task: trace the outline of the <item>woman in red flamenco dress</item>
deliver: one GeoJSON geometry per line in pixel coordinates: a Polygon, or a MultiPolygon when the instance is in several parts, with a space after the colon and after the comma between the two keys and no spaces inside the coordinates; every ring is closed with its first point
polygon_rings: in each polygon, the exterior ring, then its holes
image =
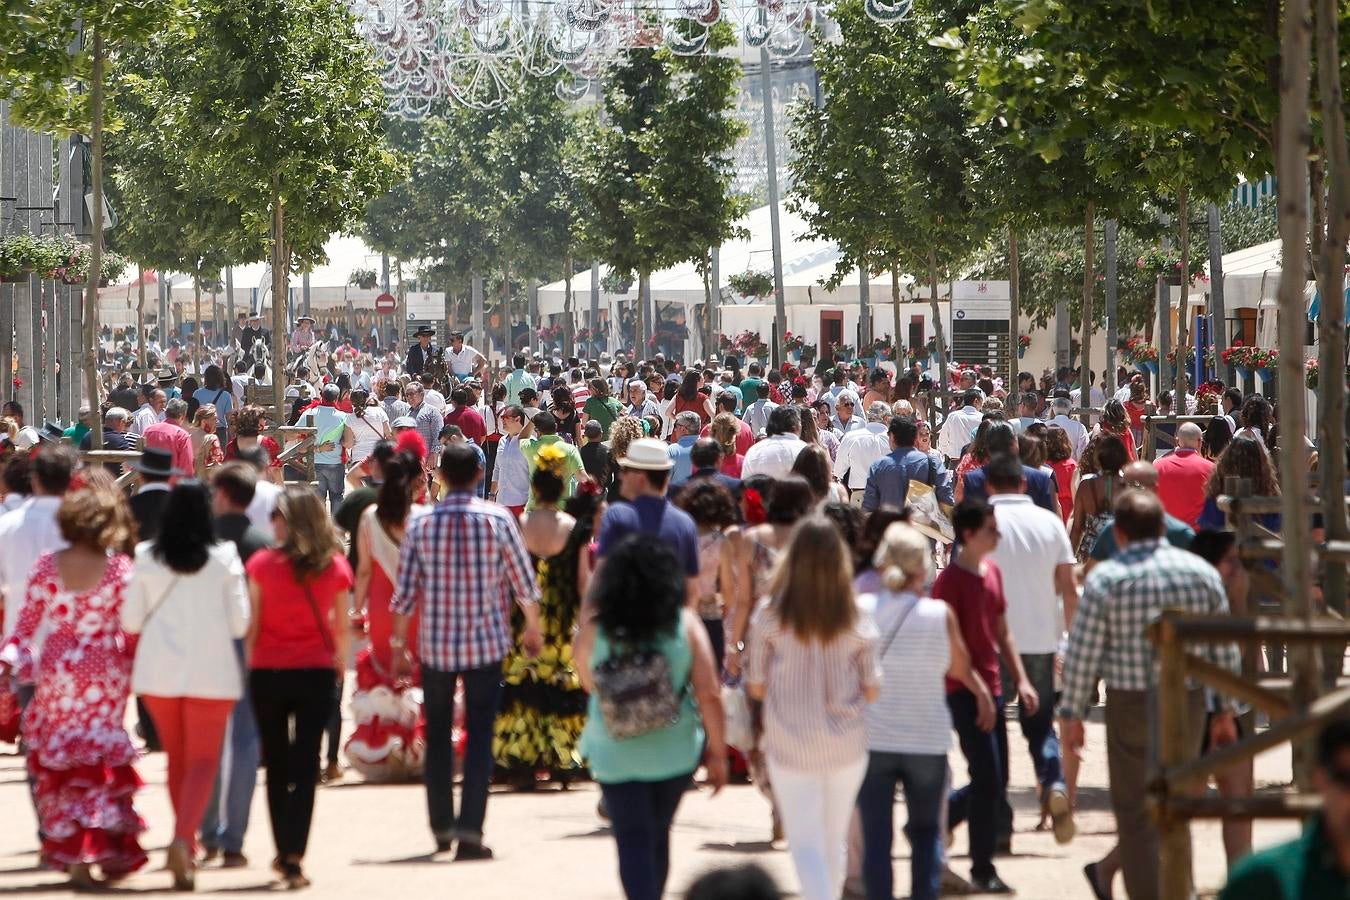
{"type": "Polygon", "coordinates": [[[141,783],[132,765],[137,753],[123,725],[129,690],[132,658],[120,627],[119,614],[132,563],[122,551],[133,536],[129,514],[111,485],[83,487],[66,496],[57,519],[70,548],[40,556],[32,570],[16,630],[0,652],[0,674],[13,667],[22,681],[34,683],[35,692],[21,719],[29,772],[33,779],[44,860],[69,871],[74,888],[95,886],[90,867],[97,865],[106,879],[117,880],[140,868],[148,860],[137,839],[145,827],[131,800],[141,783]]]}

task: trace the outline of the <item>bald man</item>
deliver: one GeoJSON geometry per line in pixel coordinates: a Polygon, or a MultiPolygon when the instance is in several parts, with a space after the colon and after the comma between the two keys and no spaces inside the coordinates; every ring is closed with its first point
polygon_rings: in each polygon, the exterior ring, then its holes
{"type": "Polygon", "coordinates": [[[1157,492],[1166,512],[1196,529],[1205,501],[1205,487],[1215,465],[1200,453],[1202,431],[1197,424],[1188,422],[1180,425],[1176,433],[1176,450],[1158,459],[1155,465],[1157,473],[1157,492]]]}
{"type": "MultiPolygon", "coordinates": [[[[1126,486],[1141,489],[1154,494],[1158,493],[1158,472],[1154,465],[1146,461],[1139,460],[1127,464],[1121,474],[1126,486]]],[[[1110,518],[1092,548],[1084,569],[1086,575],[1097,563],[1114,557],[1119,549],[1114,531],[1114,519],[1110,518]]],[[[1189,549],[1195,533],[1190,525],[1165,511],[1165,537],[1171,545],[1180,549],[1189,549]]]]}

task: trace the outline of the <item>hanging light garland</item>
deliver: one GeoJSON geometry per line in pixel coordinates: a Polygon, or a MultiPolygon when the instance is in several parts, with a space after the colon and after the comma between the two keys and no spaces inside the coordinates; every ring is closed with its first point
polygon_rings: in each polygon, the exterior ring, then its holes
{"type": "MultiPolygon", "coordinates": [[[[506,101],[518,71],[534,77],[560,76],[554,90],[567,101],[583,98],[609,61],[633,48],[665,46],[678,55],[705,53],[710,28],[722,21],[733,24],[747,47],[765,47],[773,57],[790,57],[799,50],[816,11],[812,0],[349,0],[363,34],[375,49],[392,115],[419,120],[440,100],[486,110],[506,101]]],[[[868,0],[869,15],[886,17],[907,14],[910,0],[900,0],[894,5],[868,0]]]]}

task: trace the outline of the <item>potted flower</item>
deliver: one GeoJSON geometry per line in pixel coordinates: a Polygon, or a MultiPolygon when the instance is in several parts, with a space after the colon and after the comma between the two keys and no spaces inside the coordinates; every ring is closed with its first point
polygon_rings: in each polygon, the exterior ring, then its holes
{"type": "Polygon", "coordinates": [[[887,360],[891,358],[894,352],[894,344],[891,337],[888,333],[883,336],[874,338],[870,346],[871,352],[867,355],[876,360],[887,360]]]}
{"type": "MultiPolygon", "coordinates": [[[[737,334],[732,340],[732,347],[735,355],[739,357],[742,367],[747,358],[760,358],[759,348],[763,346],[759,332],[746,329],[737,334]]],[[[765,347],[764,356],[767,356],[767,347],[765,347]]]]}
{"type": "MultiPolygon", "coordinates": [[[[1165,277],[1169,284],[1178,285],[1182,283],[1182,265],[1179,249],[1164,250],[1159,246],[1154,246],[1135,260],[1136,269],[1149,273],[1154,277],[1165,277]]],[[[1195,243],[1190,246],[1189,280],[1193,281],[1204,274],[1204,268],[1208,255],[1207,245],[1195,243]]]]}
{"type": "Polygon", "coordinates": [[[1023,358],[1026,352],[1029,348],[1031,344],[1031,339],[1029,335],[1022,334],[1018,336],[1017,343],[1017,350],[1019,359],[1023,358]]]}
{"type": "Polygon", "coordinates": [[[1251,363],[1251,352],[1253,348],[1245,346],[1241,341],[1234,341],[1233,345],[1226,349],[1220,354],[1224,366],[1231,366],[1235,368],[1239,377],[1245,379],[1250,375],[1251,363]]]}
{"type": "Polygon", "coordinates": [[[68,257],[68,246],[63,239],[51,236],[24,234],[13,234],[0,239],[0,282],[15,283],[23,281],[31,274],[35,273],[44,278],[52,275],[68,257]]]}
{"type": "Polygon", "coordinates": [[[774,291],[774,282],[772,276],[768,273],[752,270],[730,276],[728,282],[731,288],[744,297],[751,298],[761,298],[766,297],[774,291]]]}
{"type": "Polygon", "coordinates": [[[377,285],[378,281],[378,276],[373,268],[358,267],[352,270],[349,276],[349,284],[364,290],[374,289],[377,285]]]}
{"type": "Polygon", "coordinates": [[[1311,358],[1306,361],[1305,368],[1305,384],[1308,390],[1316,390],[1319,382],[1319,360],[1316,358],[1311,358]]]}
{"type": "Polygon", "coordinates": [[[802,350],[805,345],[804,339],[799,335],[795,335],[791,331],[785,332],[783,343],[783,353],[795,363],[801,361],[802,350]]]}
{"type": "MultiPolygon", "coordinates": [[[[927,341],[925,345],[925,350],[929,359],[929,365],[934,368],[937,368],[939,364],[939,354],[936,336],[927,341]]],[[[948,351],[947,358],[950,365],[950,356],[948,351]]]]}
{"type": "Polygon", "coordinates": [[[827,352],[830,362],[842,362],[850,360],[854,358],[854,347],[851,345],[831,342],[827,348],[827,352]]]}
{"type": "MultiPolygon", "coordinates": [[[[84,243],[67,236],[60,239],[62,246],[62,262],[52,270],[52,276],[63,283],[70,285],[84,285],[87,281],[92,259],[92,249],[89,244],[84,243]]],[[[129,260],[120,254],[112,251],[105,250],[102,256],[100,270],[100,287],[106,286],[120,279],[129,265],[129,260]]]]}
{"type": "Polygon", "coordinates": [[[562,326],[550,324],[539,327],[536,332],[537,336],[541,342],[546,346],[557,341],[562,334],[562,326]]]}
{"type": "Polygon", "coordinates": [[[1261,383],[1267,383],[1274,378],[1278,361],[1278,351],[1252,347],[1249,351],[1248,359],[1250,368],[1254,370],[1261,383]]]}
{"type": "Polygon", "coordinates": [[[1196,393],[1196,415],[1214,415],[1218,413],[1220,399],[1225,387],[1219,382],[1206,382],[1199,387],[1196,393]]]}

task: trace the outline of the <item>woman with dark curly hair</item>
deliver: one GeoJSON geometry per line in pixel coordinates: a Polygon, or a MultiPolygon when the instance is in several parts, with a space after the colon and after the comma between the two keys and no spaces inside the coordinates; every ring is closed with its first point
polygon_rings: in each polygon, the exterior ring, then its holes
{"type": "Polygon", "coordinates": [[[670,546],[651,535],[635,534],[623,539],[607,556],[591,595],[596,615],[584,623],[575,643],[575,659],[581,681],[591,696],[580,748],[601,788],[618,851],[619,875],[628,900],[658,900],[663,894],[669,867],[669,832],[676,811],[702,758],[715,794],[728,780],[728,762],[718,675],[707,633],[694,611],[685,607],[686,588],[683,570],[670,546]],[[661,726],[632,737],[615,737],[608,717],[616,712],[602,684],[597,688],[597,673],[634,658],[625,648],[641,645],[662,661],[679,704],[679,714],[661,726]]]}
{"type": "MultiPolygon", "coordinates": [[[[1217,500],[1224,492],[1227,478],[1249,479],[1251,487],[1251,495],[1257,497],[1280,496],[1281,490],[1277,475],[1265,446],[1260,440],[1239,432],[1216,462],[1205,485],[1205,501],[1197,526],[1202,529],[1222,529],[1226,527],[1226,515],[1218,508],[1217,500]]],[[[1273,531],[1279,531],[1281,519],[1278,513],[1270,513],[1256,517],[1260,524],[1273,531]]]]}
{"type": "Polygon", "coordinates": [[[1129,423],[1129,416],[1123,403],[1113,398],[1107,401],[1104,406],[1099,428],[1101,432],[1113,435],[1120,438],[1126,448],[1127,462],[1137,459],[1136,444],[1129,423]]]}
{"type": "Polygon", "coordinates": [[[240,451],[261,445],[267,452],[270,462],[268,474],[274,482],[280,483],[282,479],[282,468],[278,459],[282,448],[272,436],[263,434],[267,426],[266,412],[261,406],[249,405],[241,408],[234,413],[232,421],[232,429],[233,435],[225,445],[224,456],[226,461],[237,459],[240,451]]]}
{"type": "MultiPolygon", "coordinates": [[[[1070,529],[1070,541],[1080,562],[1088,560],[1093,545],[1112,514],[1114,498],[1121,488],[1120,470],[1129,462],[1125,442],[1117,435],[1105,432],[1095,436],[1089,444],[1097,467],[1097,472],[1081,478],[1073,500],[1073,512],[1070,529]]],[[[1088,450],[1083,456],[1088,458],[1088,450]]]]}
{"type": "Polygon", "coordinates": [[[728,610],[734,613],[750,599],[742,595],[737,577],[742,539],[736,524],[735,502],[727,488],[714,480],[702,478],[690,481],[679,494],[676,503],[693,518],[698,531],[700,569],[698,578],[697,611],[707,630],[720,673],[724,655],[724,615],[728,610]]]}

